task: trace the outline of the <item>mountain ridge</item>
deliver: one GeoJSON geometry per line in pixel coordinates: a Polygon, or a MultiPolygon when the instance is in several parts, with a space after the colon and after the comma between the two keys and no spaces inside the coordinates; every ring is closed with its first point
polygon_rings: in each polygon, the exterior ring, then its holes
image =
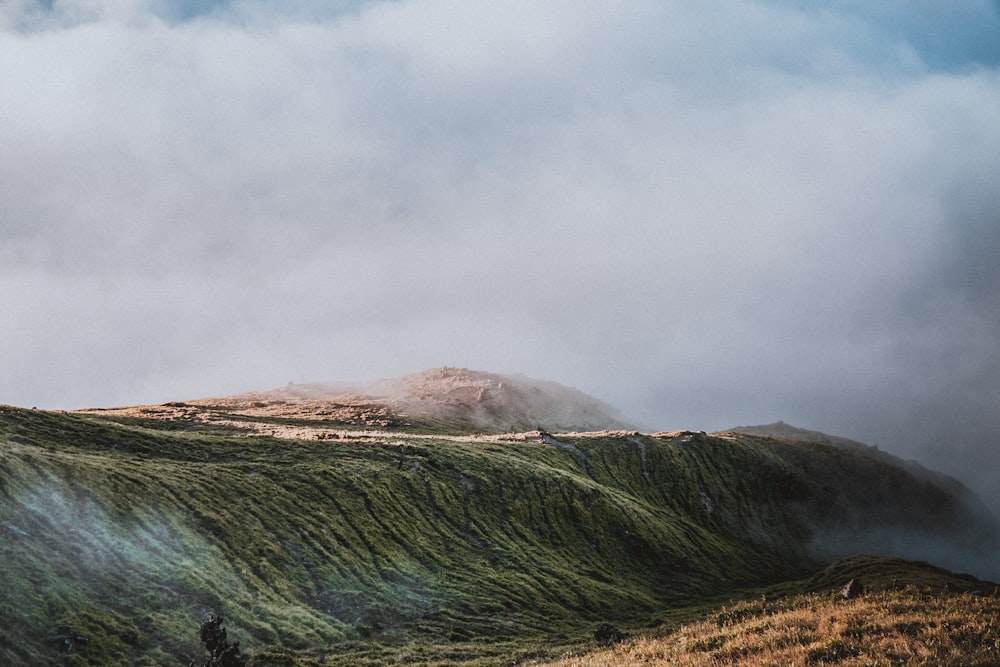
{"type": "Polygon", "coordinates": [[[917,460],[903,458],[894,454],[881,450],[877,446],[851,439],[795,426],[780,420],[770,424],[734,427],[725,431],[748,435],[801,442],[810,442],[824,444],[865,453],[880,460],[905,468],[915,475],[930,480],[935,484],[949,489],[952,493],[964,496],[966,501],[978,506],[982,512],[989,513],[990,511],[978,496],[957,478],[926,467],[917,460]]]}
{"type": "MultiPolygon", "coordinates": [[[[61,665],[67,655],[51,642],[62,625],[91,640],[71,656],[78,665],[185,664],[198,655],[196,624],[210,613],[225,614],[230,632],[264,664],[501,664],[535,655],[540,644],[577,643],[602,620],[633,627],[659,623],[670,611],[747,589],[811,577],[839,556],[878,547],[969,571],[995,554],[996,522],[944,487],[863,448],[736,433],[530,430],[513,434],[475,413],[501,379],[445,372],[411,380],[409,401],[456,409],[421,417],[357,393],[319,402],[312,388],[290,385],[282,393],[71,413],[0,407],[0,555],[0,590],[0,663],[61,665]],[[449,388],[444,398],[419,394],[434,383],[449,388]],[[939,554],[915,549],[922,544],[945,545],[939,554]],[[469,430],[484,422],[497,432],[469,430]]],[[[956,577],[955,586],[977,585],[956,577]]]]}
{"type": "MultiPolygon", "coordinates": [[[[452,367],[441,367],[399,377],[367,383],[294,383],[268,390],[248,392],[225,397],[192,399],[155,405],[84,409],[73,412],[174,421],[199,421],[207,427],[251,428],[262,419],[278,420],[319,429],[355,429],[361,427],[436,433],[445,432],[496,434],[508,432],[634,430],[617,409],[580,391],[555,382],[532,379],[521,375],[505,375],[452,367]]],[[[272,429],[269,434],[282,435],[272,429]]]]}

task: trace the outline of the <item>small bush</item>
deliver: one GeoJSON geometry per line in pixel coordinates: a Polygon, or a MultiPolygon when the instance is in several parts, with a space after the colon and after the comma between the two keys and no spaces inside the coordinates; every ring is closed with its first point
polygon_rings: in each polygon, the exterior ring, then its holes
{"type": "MultiPolygon", "coordinates": [[[[227,638],[227,630],[223,627],[224,617],[213,615],[200,625],[200,638],[209,654],[208,658],[202,667],[246,667],[247,658],[243,656],[238,641],[231,644],[227,638]]],[[[188,667],[197,667],[193,660],[188,667]]]]}

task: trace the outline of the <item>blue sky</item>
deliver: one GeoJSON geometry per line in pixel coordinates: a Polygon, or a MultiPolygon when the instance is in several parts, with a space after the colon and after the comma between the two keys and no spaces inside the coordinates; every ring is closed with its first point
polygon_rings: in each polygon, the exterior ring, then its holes
{"type": "Polygon", "coordinates": [[[996,497],[1000,420],[1000,189],[1000,15],[996,2],[830,2],[725,0],[718,2],[326,2],[115,0],[9,1],[0,6],[0,208],[0,403],[55,408],[170,401],[310,381],[376,379],[448,364],[562,381],[609,401],[651,428],[720,428],[781,420],[862,440],[950,471],[996,497]]]}

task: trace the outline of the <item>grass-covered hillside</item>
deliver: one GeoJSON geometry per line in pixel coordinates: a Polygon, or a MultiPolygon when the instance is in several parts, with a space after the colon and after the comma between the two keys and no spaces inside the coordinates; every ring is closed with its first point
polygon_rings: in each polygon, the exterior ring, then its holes
{"type": "Polygon", "coordinates": [[[842,560],[808,580],[772,589],[761,595],[725,605],[697,618],[671,623],[609,646],[571,651],[559,659],[529,662],[547,667],[630,667],[634,665],[658,665],[676,667],[708,667],[712,666],[753,667],[788,665],[811,667],[861,667],[903,665],[910,667],[994,667],[1000,663],[1000,594],[995,587],[920,563],[868,556],[842,560]],[[847,598],[831,582],[869,581],[862,594],[847,598]]]}
{"type": "Polygon", "coordinates": [[[224,614],[230,639],[239,639],[255,665],[501,664],[553,655],[587,639],[602,621],[633,630],[654,627],[682,610],[739,595],[742,590],[810,576],[858,542],[868,551],[882,537],[887,552],[925,557],[927,548],[960,567],[993,547],[994,525],[951,491],[863,450],[734,434],[608,432],[552,435],[544,431],[486,436],[435,433],[361,400],[277,414],[259,399],[250,403],[177,404],[141,410],[75,414],[0,407],[0,665],[184,665],[207,656],[198,640],[198,623],[213,613],[224,614]]]}

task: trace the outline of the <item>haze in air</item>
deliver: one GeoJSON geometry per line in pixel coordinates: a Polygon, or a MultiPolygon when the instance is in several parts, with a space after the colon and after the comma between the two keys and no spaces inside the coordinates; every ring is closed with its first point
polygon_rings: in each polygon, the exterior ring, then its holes
{"type": "Polygon", "coordinates": [[[553,379],[605,400],[652,429],[717,429],[779,420],[860,440],[958,475],[998,506],[1000,283],[998,278],[1000,138],[1000,20],[995,2],[931,3],[845,1],[821,8],[792,0],[712,3],[636,2],[625,8],[597,2],[263,2],[19,0],[0,6],[0,290],[0,402],[28,407],[67,408],[161,402],[268,388],[292,381],[378,380],[445,364],[553,379]]]}

